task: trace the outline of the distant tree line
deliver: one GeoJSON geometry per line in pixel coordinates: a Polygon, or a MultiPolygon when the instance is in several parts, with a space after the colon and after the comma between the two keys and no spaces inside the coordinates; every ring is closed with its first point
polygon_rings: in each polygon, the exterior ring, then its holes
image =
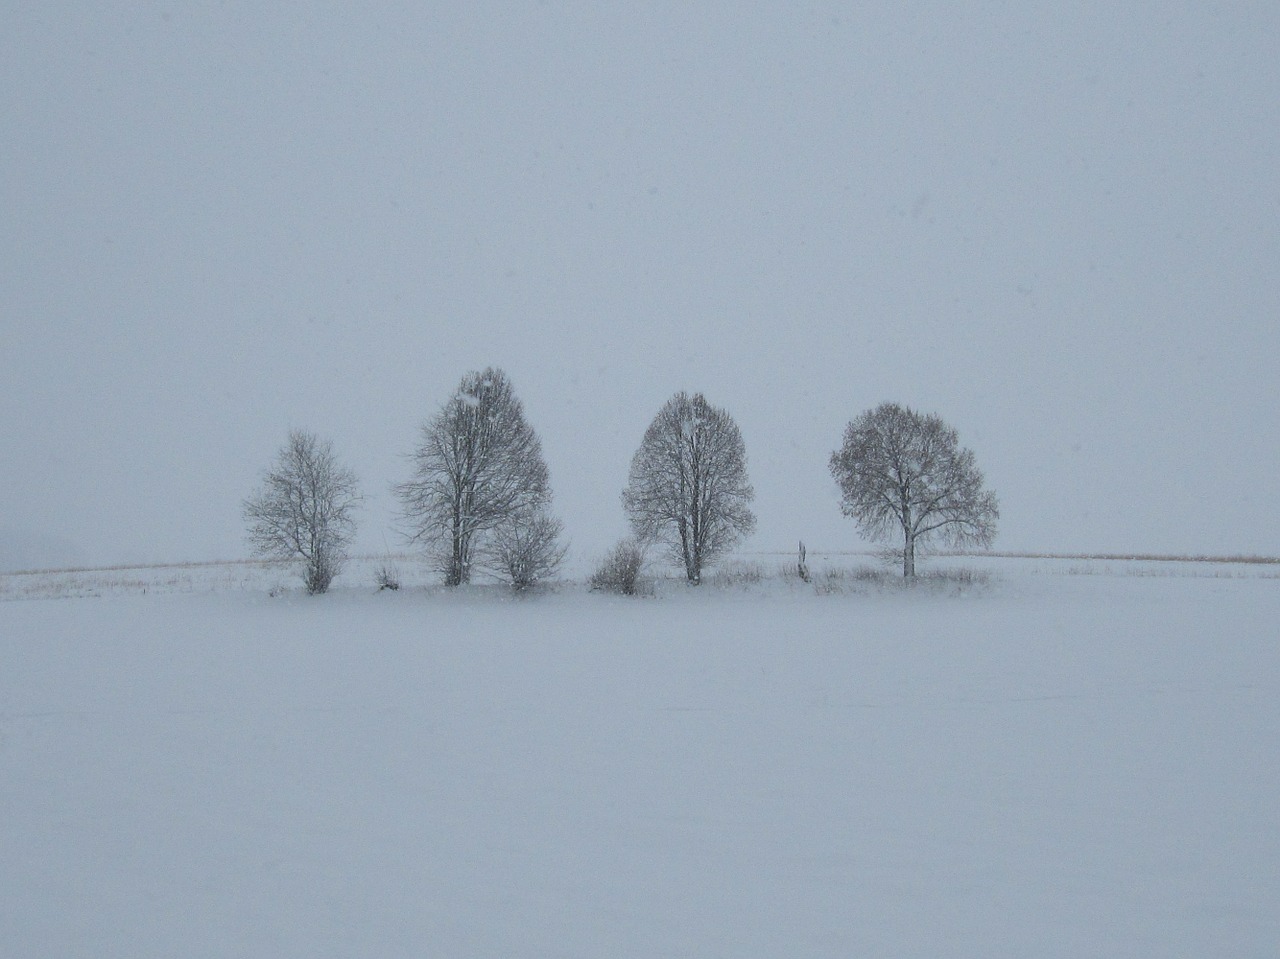
{"type": "MultiPolygon", "coordinates": [[[[498,368],[468,373],[438,411],[421,424],[411,478],[395,487],[408,540],[423,549],[448,587],[467,584],[478,570],[523,591],[555,575],[566,556],[562,523],[551,511],[550,478],[539,441],[506,374],[498,368]]],[[[700,584],[704,569],[733,548],[755,528],[745,444],[733,417],[698,394],[677,393],[657,412],[634,455],[621,501],[633,535],[613,548],[591,579],[592,587],[634,593],[647,547],[658,545],[692,585],[700,584]]],[[[903,576],[914,577],[917,546],[934,538],[955,546],[988,546],[995,534],[999,508],[969,450],[959,446],[956,431],[937,418],[888,402],[851,420],[828,466],[841,492],[841,507],[865,538],[885,542],[900,538],[903,576]]],[[[301,562],[307,592],[323,594],[346,561],[361,500],[355,475],[337,462],[330,442],[304,430],[293,430],[258,488],[242,505],[250,544],[258,555],[301,562]]]]}

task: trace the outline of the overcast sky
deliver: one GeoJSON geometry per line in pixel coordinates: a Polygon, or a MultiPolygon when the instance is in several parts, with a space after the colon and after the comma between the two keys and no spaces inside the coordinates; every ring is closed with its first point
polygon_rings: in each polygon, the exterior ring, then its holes
{"type": "Polygon", "coordinates": [[[97,563],[225,558],[247,555],[239,507],[293,425],[327,435],[364,482],[362,549],[398,549],[389,484],[406,479],[416,431],[471,368],[504,367],[542,438],[560,512],[577,553],[596,554],[626,530],[618,496],[645,426],[674,390],[701,391],[736,417],[747,444],[760,527],[748,547],[862,549],[826,467],[848,419],[887,399],[941,415],[957,429],[1002,500],[1001,549],[1280,553],[1280,5],[1194,3],[438,3],[4,3],[0,43],[0,568],[53,559],[97,563]]]}

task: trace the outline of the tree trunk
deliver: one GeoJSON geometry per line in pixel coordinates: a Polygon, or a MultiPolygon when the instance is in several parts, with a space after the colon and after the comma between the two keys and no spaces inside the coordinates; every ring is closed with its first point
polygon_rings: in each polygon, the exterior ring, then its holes
{"type": "Polygon", "coordinates": [[[452,548],[449,566],[445,578],[445,585],[449,587],[456,587],[467,581],[467,576],[463,536],[459,531],[455,530],[452,537],[452,548]]]}
{"type": "Polygon", "coordinates": [[[903,562],[904,578],[911,579],[915,577],[915,554],[913,520],[909,486],[903,486],[899,492],[901,510],[899,518],[904,535],[903,562]]]}
{"type": "Polygon", "coordinates": [[[686,571],[686,575],[688,582],[696,584],[698,581],[698,565],[696,553],[696,542],[690,534],[688,519],[681,518],[678,523],[682,555],[686,571]]]}

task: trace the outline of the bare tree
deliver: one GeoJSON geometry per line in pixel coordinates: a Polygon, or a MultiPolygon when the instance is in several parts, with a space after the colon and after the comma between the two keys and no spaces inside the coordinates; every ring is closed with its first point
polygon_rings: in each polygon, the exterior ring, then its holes
{"type": "Polygon", "coordinates": [[[504,372],[492,368],[468,374],[439,412],[421,427],[421,440],[413,455],[415,467],[413,479],[396,487],[411,541],[424,544],[434,551],[447,586],[455,586],[469,582],[478,547],[482,547],[485,536],[515,517],[532,517],[544,509],[550,501],[549,478],[538,437],[526,421],[523,408],[504,372]]]}
{"type": "Polygon", "coordinates": [[[936,536],[953,546],[989,546],[995,535],[999,512],[996,494],[983,488],[984,479],[969,449],[959,447],[957,433],[935,415],[924,415],[890,402],[864,413],[847,425],[842,446],[832,454],[829,467],[842,493],[842,512],[856,521],[860,534],[883,542],[899,530],[903,538],[902,557],[904,577],[914,577],[916,545],[936,536]]]}
{"type": "Polygon", "coordinates": [[[330,441],[322,441],[308,431],[292,430],[273,467],[266,472],[260,491],[243,502],[243,514],[249,525],[248,538],[257,554],[283,560],[299,558],[304,561],[304,580],[308,594],[324,593],[346,563],[348,547],[355,533],[354,512],[361,502],[355,474],[337,463],[330,441]]]}
{"type": "Polygon", "coordinates": [[[568,548],[560,542],[564,524],[545,510],[530,514],[519,514],[498,525],[490,535],[478,563],[505,579],[516,591],[522,591],[533,587],[555,574],[563,563],[568,548]]]}
{"type": "Polygon", "coordinates": [[[689,583],[700,584],[703,568],[754,529],[756,519],[748,507],[755,494],[747,478],[745,445],[738,427],[727,411],[709,405],[703,395],[679,392],[664,405],[647,430],[631,465],[628,485],[621,498],[636,537],[643,541],[656,540],[667,544],[673,560],[683,566],[689,583]]]}

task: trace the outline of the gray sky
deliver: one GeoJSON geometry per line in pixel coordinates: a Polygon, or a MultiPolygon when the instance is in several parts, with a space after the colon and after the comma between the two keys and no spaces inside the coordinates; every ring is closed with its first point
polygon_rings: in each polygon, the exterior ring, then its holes
{"type": "Polygon", "coordinates": [[[861,548],[825,466],[847,420],[886,399],[940,414],[957,428],[1001,498],[1003,549],[1280,553],[1277,355],[1280,341],[1280,11],[1274,3],[941,4],[184,3],[4,3],[0,51],[0,423],[0,568],[37,553],[98,563],[244,556],[240,503],[293,425],[327,435],[365,483],[363,549],[396,548],[389,484],[405,479],[416,430],[470,368],[505,367],[543,440],[560,511],[577,552],[597,553],[626,529],[618,497],[643,429],[674,390],[699,390],[734,414],[747,442],[760,524],[752,548],[861,548]]]}

